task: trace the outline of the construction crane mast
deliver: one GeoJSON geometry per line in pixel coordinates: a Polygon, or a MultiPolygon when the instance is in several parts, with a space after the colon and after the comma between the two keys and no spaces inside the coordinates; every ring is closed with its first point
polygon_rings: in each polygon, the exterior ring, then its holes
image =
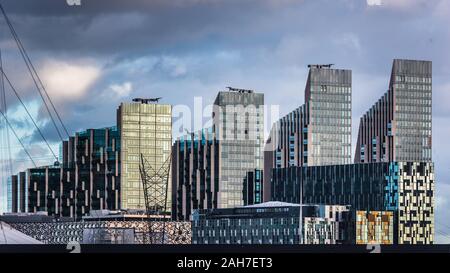
{"type": "MultiPolygon", "coordinates": [[[[45,159],[50,158],[54,160],[54,165],[59,166],[59,159],[51,144],[47,138],[36,117],[31,114],[21,94],[5,69],[4,59],[0,47],[0,130],[1,138],[0,145],[7,148],[7,153],[0,152],[0,158],[8,164],[2,164],[0,178],[0,184],[13,174],[13,161],[11,151],[10,131],[13,134],[20,146],[27,156],[32,166],[37,167],[36,157],[32,156],[29,145],[23,141],[20,134],[18,134],[13,125],[8,114],[8,105],[6,93],[7,89],[11,91],[14,96],[20,104],[28,117],[27,120],[31,123],[43,142],[47,146],[50,156],[44,156],[39,159],[45,159]]],[[[43,113],[47,113],[49,118],[61,141],[65,137],[69,137],[69,132],[44,85],[28,53],[18,35],[2,4],[0,4],[0,17],[2,24],[6,25],[10,32],[11,36],[28,71],[39,96],[42,100],[42,105],[45,110],[43,113]]]]}

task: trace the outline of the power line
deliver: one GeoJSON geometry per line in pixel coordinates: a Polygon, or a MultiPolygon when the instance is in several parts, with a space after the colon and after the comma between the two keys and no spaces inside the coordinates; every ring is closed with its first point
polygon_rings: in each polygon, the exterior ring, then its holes
{"type": "Polygon", "coordinates": [[[16,90],[7,76],[3,68],[0,68],[2,74],[4,78],[18,99],[21,104],[24,108],[29,117],[33,124],[36,128],[38,132],[50,151],[56,160],[58,161],[58,158],[50,146],[47,140],[44,136],[42,132],[32,116],[16,90]]]}
{"type": "Polygon", "coordinates": [[[63,138],[60,131],[51,112],[42,92],[44,92],[54,111],[63,129],[69,138],[69,133],[62,120],[42,82],[32,62],[16,32],[5,11],[2,5],[0,3],[0,9],[10,30],[13,37],[24,60],[30,74],[43,102],[55,128],[62,142],[63,138]]]}
{"type": "MultiPolygon", "coordinates": [[[[440,230],[436,228],[435,229],[435,233],[437,233],[442,236],[448,239],[450,239],[450,235],[446,232],[442,230],[440,230]]],[[[445,227],[445,229],[449,229],[450,228],[446,225],[437,221],[434,222],[442,227],[445,227]]]]}
{"type": "Polygon", "coordinates": [[[435,230],[435,232],[444,237],[448,239],[450,239],[450,236],[444,232],[437,230],[435,230]]]}
{"type": "Polygon", "coordinates": [[[443,227],[448,230],[450,230],[450,227],[443,223],[438,221],[435,221],[435,223],[436,223],[442,227],[443,227]]]}
{"type": "Polygon", "coordinates": [[[6,233],[3,226],[3,222],[0,221],[0,228],[3,234],[5,243],[5,244],[9,243],[7,241],[6,233]]]}
{"type": "Polygon", "coordinates": [[[2,115],[13,133],[21,145],[25,152],[32,162],[35,167],[37,167],[36,163],[35,162],[28,151],[25,147],[19,136],[17,134],[9,121],[7,117],[3,112],[4,111],[0,110],[1,115],[2,115]]]}
{"type": "MultiPolygon", "coordinates": [[[[8,159],[7,164],[2,164],[2,175],[5,177],[12,175],[13,169],[12,160],[11,147],[9,129],[9,128],[5,121],[5,131],[1,131],[7,136],[3,139],[5,139],[7,149],[8,150],[3,152],[3,148],[1,154],[5,156],[8,159]]],[[[1,106],[5,112],[5,115],[7,115],[7,107],[6,96],[4,80],[3,73],[0,76],[0,82],[1,94],[2,102],[1,100],[2,105],[1,106]]],[[[0,49],[0,68],[3,69],[3,58],[1,48],[0,49]]],[[[0,183],[0,187],[4,186],[2,185],[4,184],[0,183]]]]}
{"type": "Polygon", "coordinates": [[[4,11],[2,6],[0,4],[0,9],[1,9],[4,16],[7,24],[9,27],[13,37],[24,60],[28,70],[29,71],[34,83],[37,88],[41,98],[42,99],[51,119],[54,126],[62,142],[62,136],[55,122],[46,102],[41,92],[37,82],[34,75],[31,71],[31,67],[27,61],[26,57],[20,42],[17,37],[15,31],[12,27],[12,25],[9,20],[4,11]]]}

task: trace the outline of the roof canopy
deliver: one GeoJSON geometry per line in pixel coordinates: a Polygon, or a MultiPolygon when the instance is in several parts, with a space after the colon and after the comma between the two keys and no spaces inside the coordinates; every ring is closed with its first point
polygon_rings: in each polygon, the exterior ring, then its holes
{"type": "Polygon", "coordinates": [[[39,241],[15,229],[14,229],[9,225],[3,222],[0,222],[0,244],[41,244],[43,243],[39,241]]]}

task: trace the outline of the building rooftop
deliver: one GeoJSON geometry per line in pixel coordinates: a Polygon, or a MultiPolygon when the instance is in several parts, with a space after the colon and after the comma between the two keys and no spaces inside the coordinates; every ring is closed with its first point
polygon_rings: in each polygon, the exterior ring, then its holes
{"type": "Polygon", "coordinates": [[[14,223],[38,223],[36,222],[42,223],[47,222],[45,223],[52,222],[66,222],[73,221],[73,219],[69,217],[60,217],[58,218],[54,216],[50,216],[45,212],[38,212],[34,213],[5,213],[2,215],[0,215],[0,221],[13,224],[14,223]]]}
{"type": "Polygon", "coordinates": [[[307,203],[300,205],[301,204],[283,202],[279,201],[268,201],[270,202],[265,202],[263,203],[245,206],[239,207],[240,208],[265,208],[284,207],[297,207],[301,206],[306,207],[316,206],[318,207],[322,206],[333,207],[331,206],[338,207],[342,207],[346,205],[334,205],[314,204],[309,204],[307,203]]]}
{"type": "MultiPolygon", "coordinates": [[[[244,208],[262,208],[279,207],[298,207],[301,205],[299,204],[289,203],[285,202],[275,201],[268,201],[270,202],[259,203],[261,204],[257,204],[245,206],[241,207],[244,208]]],[[[304,205],[306,205],[305,203],[304,205]]]]}
{"type": "MultiPolygon", "coordinates": [[[[124,221],[141,221],[149,218],[144,210],[135,210],[129,209],[131,210],[118,210],[114,211],[110,210],[91,210],[89,215],[81,217],[83,221],[99,221],[103,220],[107,221],[111,220],[111,221],[115,220],[124,221]]],[[[165,214],[159,215],[150,215],[151,219],[156,220],[169,220],[171,215],[165,214]]]]}

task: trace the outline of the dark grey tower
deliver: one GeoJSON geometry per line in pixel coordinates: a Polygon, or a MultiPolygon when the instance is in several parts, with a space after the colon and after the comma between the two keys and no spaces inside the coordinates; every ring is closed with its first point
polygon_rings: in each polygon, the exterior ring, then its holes
{"type": "Polygon", "coordinates": [[[402,60],[394,59],[389,86],[389,90],[368,110],[360,120],[359,131],[355,155],[355,162],[372,162],[405,161],[431,162],[432,158],[431,150],[432,144],[432,61],[402,60]]]}
{"type": "Polygon", "coordinates": [[[230,91],[219,92],[214,102],[213,123],[213,129],[220,143],[219,160],[219,179],[218,208],[229,208],[243,205],[243,188],[244,180],[248,172],[256,169],[263,170],[264,130],[264,94],[260,93],[256,93],[251,90],[236,89],[229,87],[230,91]]]}
{"type": "Polygon", "coordinates": [[[309,72],[305,90],[305,103],[276,122],[273,126],[265,148],[264,178],[265,200],[269,202],[271,185],[272,169],[293,166],[316,166],[338,164],[347,164],[351,162],[351,107],[352,77],[351,70],[337,69],[332,69],[330,65],[309,65],[309,72]]]}

